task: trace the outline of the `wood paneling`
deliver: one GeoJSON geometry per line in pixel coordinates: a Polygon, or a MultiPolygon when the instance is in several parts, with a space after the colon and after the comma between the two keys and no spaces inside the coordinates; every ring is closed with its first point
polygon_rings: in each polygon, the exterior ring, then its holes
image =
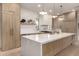
{"type": "Polygon", "coordinates": [[[64,19],[61,27],[62,31],[65,32],[76,33],[76,13],[74,12],[72,12],[64,15],[64,19]]]}
{"type": "Polygon", "coordinates": [[[2,33],[1,34],[2,30],[2,14],[1,13],[2,9],[2,5],[0,3],[0,49],[1,47],[1,35],[2,33]]]}
{"type": "Polygon", "coordinates": [[[14,44],[12,37],[13,36],[12,31],[12,23],[13,17],[13,13],[10,12],[6,12],[2,14],[3,19],[2,20],[2,50],[7,50],[13,48],[13,44],[14,44]]]}
{"type": "Polygon", "coordinates": [[[17,5],[15,7],[16,12],[15,10],[15,18],[14,19],[16,20],[13,20],[13,38],[15,42],[15,47],[19,47],[21,45],[20,34],[20,7],[21,6],[17,5]]]}
{"type": "Polygon", "coordinates": [[[44,56],[54,56],[55,55],[62,50],[71,44],[73,40],[72,36],[70,37],[65,38],[52,42],[48,42],[50,43],[45,44],[42,46],[43,50],[44,51],[42,51],[44,56]]]}
{"type": "Polygon", "coordinates": [[[61,28],[62,32],[75,33],[76,33],[76,27],[77,29],[76,22],[77,22],[76,17],[76,12],[72,12],[64,14],[57,18],[54,22],[54,27],[57,28],[61,28]],[[58,19],[62,16],[64,16],[64,20],[60,21],[58,19]]]}
{"type": "Polygon", "coordinates": [[[1,46],[2,51],[3,50],[7,50],[15,48],[20,47],[20,40],[21,42],[20,37],[20,8],[19,4],[11,3],[5,3],[1,4],[2,8],[1,7],[2,13],[1,15],[3,16],[0,16],[1,17],[2,17],[1,21],[2,23],[1,27],[2,25],[2,35],[1,33],[2,37],[1,40],[2,38],[1,43],[2,41],[1,46]]]}
{"type": "Polygon", "coordinates": [[[63,32],[74,33],[75,33],[76,29],[76,23],[71,21],[72,22],[63,22],[63,24],[61,28],[63,32]]]}

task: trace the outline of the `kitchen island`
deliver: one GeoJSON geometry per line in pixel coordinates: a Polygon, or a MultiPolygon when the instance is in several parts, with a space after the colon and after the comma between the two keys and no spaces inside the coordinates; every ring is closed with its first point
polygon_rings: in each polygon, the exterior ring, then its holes
{"type": "Polygon", "coordinates": [[[22,36],[21,40],[21,44],[22,50],[21,51],[21,55],[26,56],[54,56],[55,55],[62,50],[71,44],[72,44],[73,40],[74,40],[75,34],[73,33],[61,33],[57,34],[41,34],[31,35],[25,36],[27,35],[23,36],[22,36]]]}

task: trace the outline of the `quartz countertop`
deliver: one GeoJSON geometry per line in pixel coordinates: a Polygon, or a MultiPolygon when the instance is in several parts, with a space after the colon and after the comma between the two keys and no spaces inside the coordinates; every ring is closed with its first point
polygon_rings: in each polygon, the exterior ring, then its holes
{"type": "Polygon", "coordinates": [[[69,36],[76,35],[73,33],[61,33],[57,34],[58,33],[54,34],[41,34],[31,35],[25,36],[27,35],[21,37],[23,38],[35,41],[39,43],[43,44],[53,41],[58,40],[69,36]]]}

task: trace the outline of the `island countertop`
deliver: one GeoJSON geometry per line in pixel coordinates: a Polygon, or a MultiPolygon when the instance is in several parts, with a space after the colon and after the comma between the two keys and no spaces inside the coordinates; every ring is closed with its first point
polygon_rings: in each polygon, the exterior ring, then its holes
{"type": "Polygon", "coordinates": [[[76,35],[73,33],[60,33],[58,34],[40,34],[34,35],[22,36],[22,38],[25,38],[30,40],[35,41],[39,43],[43,44],[53,41],[58,40],[69,36],[76,35]]]}

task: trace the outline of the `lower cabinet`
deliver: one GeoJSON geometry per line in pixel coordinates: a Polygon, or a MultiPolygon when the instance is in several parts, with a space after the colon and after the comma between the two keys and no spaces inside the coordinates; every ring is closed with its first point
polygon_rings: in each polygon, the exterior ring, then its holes
{"type": "Polygon", "coordinates": [[[22,49],[21,50],[21,55],[26,56],[53,56],[60,52],[61,51],[65,48],[72,44],[73,40],[74,40],[74,36],[69,36],[61,39],[55,40],[57,41],[52,41],[47,43],[41,44],[43,43],[39,43],[29,39],[22,37],[21,44],[22,49]]]}
{"type": "Polygon", "coordinates": [[[62,50],[71,44],[73,40],[72,36],[70,38],[70,36],[65,38],[52,42],[42,45],[42,52],[44,56],[50,56],[55,55],[62,50]]]}

